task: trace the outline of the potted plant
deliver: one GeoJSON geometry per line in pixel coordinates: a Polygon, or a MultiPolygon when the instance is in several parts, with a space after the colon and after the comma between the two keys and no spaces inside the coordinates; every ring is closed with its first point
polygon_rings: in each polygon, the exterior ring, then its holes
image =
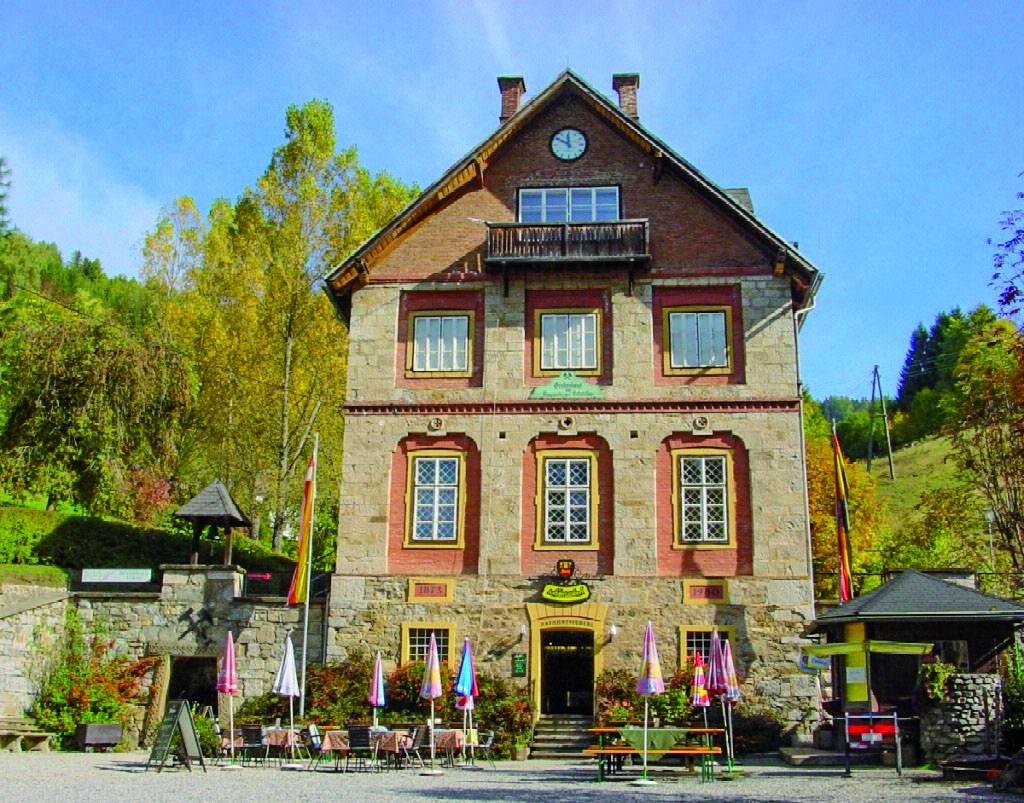
{"type": "Polygon", "coordinates": [[[524,732],[516,735],[514,743],[510,750],[512,760],[523,761],[528,759],[530,751],[531,732],[524,732]]]}

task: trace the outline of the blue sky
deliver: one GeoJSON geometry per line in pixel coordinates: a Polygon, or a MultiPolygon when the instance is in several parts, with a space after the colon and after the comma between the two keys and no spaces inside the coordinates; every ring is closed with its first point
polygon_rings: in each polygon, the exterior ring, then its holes
{"type": "Polygon", "coordinates": [[[426,187],[498,125],[498,74],[524,75],[529,100],[567,67],[612,99],[611,76],[617,72],[640,72],[640,122],[722,187],[749,187],[760,219],[800,248],[827,276],[801,336],[802,375],[816,399],[831,395],[870,396],[872,367],[878,364],[886,393],[894,393],[912,329],[954,306],[994,305],[989,238],[999,237],[998,218],[1024,187],[1024,74],[1018,2],[814,2],[646,1],[566,3],[435,0],[376,2],[187,2],[6,0],[0,25],[0,149],[14,175],[8,207],[15,225],[33,237],[101,259],[107,274],[136,274],[138,245],[165,205],[185,194],[205,210],[216,196],[235,198],[260,175],[283,136],[285,107],[320,96],[334,104],[339,146],[357,146],[362,165],[426,187]]]}

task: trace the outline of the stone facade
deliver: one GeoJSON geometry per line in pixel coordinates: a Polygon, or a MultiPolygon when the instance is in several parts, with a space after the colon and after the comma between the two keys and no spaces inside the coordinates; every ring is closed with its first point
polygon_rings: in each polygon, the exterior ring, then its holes
{"type": "Polygon", "coordinates": [[[815,707],[814,680],[796,670],[802,627],[814,618],[797,356],[798,312],[818,274],[804,262],[794,269],[792,246],[767,236],[753,217],[681,161],[672,161],[636,122],[636,80],[625,116],[567,73],[524,110],[510,113],[501,129],[328,278],[332,294],[349,323],[347,410],[336,566],[328,616],[327,659],[342,660],[353,647],[383,651],[393,665],[409,659],[409,631],[442,631],[452,659],[464,636],[472,640],[480,669],[523,678],[537,713],[557,713],[563,691],[571,701],[591,699],[593,679],[603,668],[636,668],[645,621],[653,621],[667,672],[686,661],[695,636],[718,626],[732,642],[747,699],[775,707],[798,731],[815,707]],[[566,261],[500,267],[488,261],[487,227],[516,224],[522,188],[616,187],[623,218],[647,223],[649,259],[633,265],[566,261]],[[676,455],[687,450],[714,450],[729,457],[729,543],[688,548],[678,541],[676,455]],[[592,456],[594,504],[588,543],[560,548],[541,534],[541,455],[559,449],[592,456]],[[461,456],[465,481],[459,491],[459,539],[455,545],[414,543],[408,535],[414,454],[432,450],[461,456]],[[668,308],[702,306],[728,310],[729,365],[725,370],[674,374],[662,361],[668,308]],[[599,365],[558,389],[538,365],[540,310],[597,310],[599,365]],[[469,367],[460,375],[423,375],[410,368],[413,316],[462,309],[471,321],[469,367]],[[590,598],[556,605],[543,598],[559,559],[571,559],[590,598]],[[552,133],[569,126],[587,134],[586,154],[564,163],[551,156],[552,133]],[[578,650],[578,687],[555,674],[577,674],[557,653],[578,650]],[[440,590],[436,598],[415,593],[420,580],[440,590]]]}
{"type": "MultiPolygon", "coordinates": [[[[145,727],[151,730],[161,718],[174,661],[181,658],[206,658],[219,668],[228,629],[234,634],[239,690],[238,703],[270,691],[281,660],[285,638],[291,634],[297,661],[301,665],[302,607],[288,607],[283,598],[251,598],[242,596],[243,569],[233,566],[162,565],[163,582],[159,593],[50,592],[44,589],[5,589],[0,616],[0,693],[4,716],[20,717],[35,697],[37,669],[47,658],[47,635],[60,632],[68,605],[76,608],[85,634],[100,634],[114,641],[114,652],[135,658],[158,656],[165,658],[145,681],[143,697],[149,701],[145,727]]],[[[318,601],[311,604],[308,632],[309,665],[324,662],[324,604],[318,601]]]]}

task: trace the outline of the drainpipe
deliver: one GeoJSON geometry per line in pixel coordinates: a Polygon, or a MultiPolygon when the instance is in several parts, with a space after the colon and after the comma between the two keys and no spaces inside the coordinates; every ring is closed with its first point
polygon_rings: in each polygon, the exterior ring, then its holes
{"type": "Polygon", "coordinates": [[[813,556],[808,491],[808,483],[806,459],[806,445],[804,425],[804,410],[801,378],[800,373],[799,332],[801,326],[800,316],[805,315],[815,308],[815,296],[813,292],[820,283],[821,275],[819,274],[812,289],[810,305],[796,310],[793,315],[794,333],[794,346],[796,359],[797,381],[797,387],[800,415],[799,437],[802,460],[801,469],[804,492],[805,538],[807,564],[811,586],[811,593],[809,621],[814,621],[816,617],[814,594],[814,577],[813,556]]]}

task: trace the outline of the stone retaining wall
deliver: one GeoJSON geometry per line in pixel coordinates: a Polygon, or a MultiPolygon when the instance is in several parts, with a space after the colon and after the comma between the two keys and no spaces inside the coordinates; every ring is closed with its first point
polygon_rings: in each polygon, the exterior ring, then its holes
{"type": "Polygon", "coordinates": [[[949,700],[927,706],[921,717],[921,746],[928,761],[937,762],[957,756],[990,756],[998,754],[998,737],[996,724],[1001,707],[1001,680],[998,674],[954,674],[949,679],[949,700]]]}
{"type": "Polygon", "coordinates": [[[5,585],[0,600],[0,691],[0,718],[19,718],[32,703],[36,692],[36,683],[46,655],[34,647],[40,632],[46,630],[54,631],[63,624],[68,603],[68,594],[51,588],[15,585],[5,585]]]}

